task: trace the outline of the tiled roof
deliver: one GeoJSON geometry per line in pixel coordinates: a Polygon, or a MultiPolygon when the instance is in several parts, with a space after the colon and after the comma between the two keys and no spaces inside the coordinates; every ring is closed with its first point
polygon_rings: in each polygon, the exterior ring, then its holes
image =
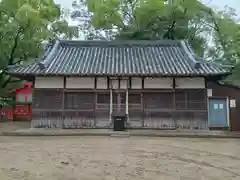
{"type": "Polygon", "coordinates": [[[9,73],[13,74],[46,75],[68,75],[72,76],[95,75],[104,76],[102,75],[117,76],[186,76],[202,76],[211,75],[228,74],[229,70],[212,63],[201,60],[195,56],[190,47],[183,41],[167,40],[169,41],[56,41],[50,48],[41,60],[34,63],[11,67],[9,67],[9,73]]]}

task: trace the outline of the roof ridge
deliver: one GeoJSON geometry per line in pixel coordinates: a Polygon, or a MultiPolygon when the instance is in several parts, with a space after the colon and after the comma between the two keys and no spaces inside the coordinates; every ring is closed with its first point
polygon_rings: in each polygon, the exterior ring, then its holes
{"type": "Polygon", "coordinates": [[[218,67],[224,68],[228,68],[232,69],[233,67],[234,66],[229,66],[223,65],[213,61],[207,61],[204,59],[200,57],[195,53],[191,47],[192,46],[188,43],[190,42],[184,41],[186,46],[187,46],[188,49],[191,53],[193,57],[196,57],[194,58],[197,62],[197,63],[201,64],[205,64],[214,65],[218,67]]]}
{"type": "Polygon", "coordinates": [[[206,61],[206,60],[199,63],[204,64],[212,65],[223,68],[230,69],[230,71],[235,67],[230,65],[225,65],[212,61],[206,61]]]}
{"type": "Polygon", "coordinates": [[[36,60],[28,62],[24,62],[23,64],[19,64],[11,65],[7,66],[7,69],[16,68],[21,67],[25,67],[31,65],[32,65],[41,61],[43,59],[39,58],[41,59],[37,58],[36,60]]]}
{"type": "Polygon", "coordinates": [[[199,60],[198,62],[194,56],[196,55],[193,51],[191,47],[189,45],[185,40],[181,40],[181,45],[183,49],[189,58],[192,62],[190,62],[195,69],[199,69],[200,67],[200,65],[199,60]]]}
{"type": "Polygon", "coordinates": [[[38,64],[38,65],[42,63],[43,63],[44,60],[48,57],[49,53],[51,53],[53,46],[50,51],[49,49],[50,52],[46,52],[48,51],[47,49],[51,46],[52,46],[53,43],[52,42],[48,42],[44,48],[44,54],[41,56],[37,58],[33,61],[29,61],[25,62],[22,64],[9,65],[7,68],[7,69],[16,68],[23,68],[31,65],[38,64]]]}
{"type": "Polygon", "coordinates": [[[180,45],[180,40],[115,40],[111,41],[105,40],[60,40],[60,45],[72,45],[89,46],[98,45],[105,46],[103,45],[111,46],[124,45],[122,46],[131,45],[129,46],[138,45],[142,46],[149,45],[158,45],[167,46],[176,45],[180,45]]]}
{"type": "Polygon", "coordinates": [[[48,65],[49,65],[56,53],[60,45],[60,41],[58,40],[56,40],[52,48],[48,54],[42,57],[44,58],[42,60],[38,62],[38,67],[39,65],[40,70],[46,69],[48,65]]]}

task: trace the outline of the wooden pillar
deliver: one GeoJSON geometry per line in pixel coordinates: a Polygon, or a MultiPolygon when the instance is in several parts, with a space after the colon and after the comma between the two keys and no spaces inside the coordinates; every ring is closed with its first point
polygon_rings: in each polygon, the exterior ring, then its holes
{"type": "Polygon", "coordinates": [[[126,116],[127,115],[129,114],[128,105],[128,97],[129,93],[127,89],[126,92],[126,110],[125,108],[126,112],[126,116]]]}
{"type": "Polygon", "coordinates": [[[205,110],[209,111],[208,110],[208,89],[204,89],[204,104],[205,110]]]}
{"type": "Polygon", "coordinates": [[[31,110],[30,125],[30,127],[33,127],[34,123],[33,120],[34,122],[33,113],[33,109],[35,109],[34,102],[35,104],[34,96],[35,98],[35,77],[36,76],[32,77],[32,99],[30,107],[32,108],[30,108],[31,110]]]}
{"type": "Polygon", "coordinates": [[[126,105],[125,109],[125,113],[127,118],[127,122],[129,122],[129,115],[128,102],[128,97],[129,93],[127,88],[126,93],[126,102],[125,107],[126,105]]]}
{"type": "Polygon", "coordinates": [[[172,119],[174,124],[176,124],[176,119],[175,121],[176,113],[176,80],[177,79],[173,78],[173,108],[175,110],[171,113],[172,119]]]}
{"type": "Polygon", "coordinates": [[[113,104],[112,100],[113,102],[112,89],[110,89],[110,105],[109,110],[110,108],[109,113],[109,122],[111,125],[112,121],[112,112],[113,109],[112,104],[113,104]]]}
{"type": "Polygon", "coordinates": [[[98,95],[96,91],[94,94],[94,127],[96,127],[96,116],[97,102],[97,95],[98,95]]]}
{"type": "Polygon", "coordinates": [[[61,117],[62,115],[61,120],[61,127],[59,128],[63,129],[64,127],[65,113],[65,95],[66,81],[66,77],[64,77],[64,85],[62,91],[62,110],[61,117]]]}
{"type": "MultiPolygon", "coordinates": [[[[204,117],[206,117],[207,122],[206,125],[206,129],[208,126],[209,119],[208,114],[209,110],[208,109],[208,103],[209,99],[208,95],[208,91],[207,87],[204,91],[204,108],[205,112],[204,117]]],[[[229,109],[229,105],[227,102],[228,105],[227,109],[228,107],[229,109]]],[[[226,101],[228,102],[230,101],[226,101]]],[[[228,112],[229,114],[229,111],[228,112]]]]}
{"type": "Polygon", "coordinates": [[[65,92],[63,88],[62,93],[62,102],[61,115],[61,124],[60,128],[63,129],[64,127],[65,111],[64,113],[65,105],[65,92]]]}
{"type": "Polygon", "coordinates": [[[121,92],[116,92],[117,94],[117,111],[120,112],[121,112],[121,92]]]}
{"type": "Polygon", "coordinates": [[[184,90],[185,95],[185,99],[186,109],[188,109],[188,93],[190,93],[186,90],[184,90]]]}
{"type": "MultiPolygon", "coordinates": [[[[142,116],[141,114],[142,120],[142,127],[144,127],[144,120],[145,116],[144,107],[144,95],[142,91],[141,93],[141,112],[142,116]]],[[[143,91],[145,87],[144,86],[144,78],[142,78],[142,83],[141,81],[142,85],[142,89],[143,91]]]]}
{"type": "Polygon", "coordinates": [[[143,92],[141,94],[141,115],[142,113],[141,118],[142,123],[141,121],[142,124],[142,127],[144,127],[144,115],[145,117],[144,112],[144,105],[143,92]]]}

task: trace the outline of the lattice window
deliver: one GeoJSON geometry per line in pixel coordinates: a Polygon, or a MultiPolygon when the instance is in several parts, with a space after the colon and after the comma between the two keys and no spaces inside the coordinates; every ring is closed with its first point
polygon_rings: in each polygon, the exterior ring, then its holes
{"type": "Polygon", "coordinates": [[[136,94],[138,93],[135,94],[129,93],[128,98],[128,103],[131,104],[141,104],[141,94],[136,94]]]}
{"type": "Polygon", "coordinates": [[[144,93],[144,102],[145,108],[151,108],[168,109],[173,109],[173,93],[171,92],[162,92],[160,93],[144,93]]]}
{"type": "Polygon", "coordinates": [[[97,93],[97,104],[109,104],[110,102],[110,94],[108,93],[97,93]]]}
{"type": "Polygon", "coordinates": [[[62,92],[57,90],[42,89],[38,89],[34,91],[33,104],[33,108],[38,109],[61,109],[62,107],[62,96],[63,96],[62,92]]]}
{"type": "Polygon", "coordinates": [[[206,97],[205,90],[188,90],[186,91],[187,101],[187,108],[191,110],[202,110],[206,109],[206,100],[205,102],[206,97]]]}
{"type": "Polygon", "coordinates": [[[140,111],[141,109],[141,95],[140,93],[136,94],[138,93],[129,93],[128,98],[128,105],[129,111],[136,111],[134,110],[140,111]]]}
{"type": "Polygon", "coordinates": [[[183,91],[178,90],[180,91],[176,91],[175,94],[175,108],[178,109],[187,109],[187,98],[186,93],[183,89],[183,91]]]}
{"type": "Polygon", "coordinates": [[[65,109],[73,109],[86,110],[90,110],[94,109],[94,93],[78,92],[66,92],[65,95],[65,109]]]}
{"type": "Polygon", "coordinates": [[[124,92],[113,92],[112,95],[113,100],[113,104],[125,104],[126,102],[126,93],[124,92]]]}
{"type": "Polygon", "coordinates": [[[175,103],[176,109],[181,110],[185,110],[183,109],[190,110],[202,110],[206,109],[206,99],[205,90],[202,90],[195,89],[191,90],[180,90],[175,92],[175,103]]]}
{"type": "Polygon", "coordinates": [[[102,109],[100,110],[109,110],[110,102],[110,94],[106,92],[102,93],[97,93],[97,100],[96,109],[98,110],[102,109]]]}

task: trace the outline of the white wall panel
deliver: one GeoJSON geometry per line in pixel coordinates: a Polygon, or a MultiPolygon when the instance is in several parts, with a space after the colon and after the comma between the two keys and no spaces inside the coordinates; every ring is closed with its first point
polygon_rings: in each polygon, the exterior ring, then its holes
{"type": "Polygon", "coordinates": [[[144,88],[149,89],[169,89],[173,88],[173,79],[171,78],[145,78],[144,81],[144,88]]]}
{"type": "Polygon", "coordinates": [[[142,79],[141,78],[137,78],[135,77],[131,79],[131,88],[134,89],[142,89],[142,79]]]}
{"type": "Polygon", "coordinates": [[[64,78],[62,77],[36,77],[35,80],[35,88],[63,88],[64,86],[64,78]]]}
{"type": "Polygon", "coordinates": [[[127,89],[128,87],[128,80],[122,79],[120,81],[120,89],[127,89]]]}
{"type": "Polygon", "coordinates": [[[107,89],[108,87],[107,78],[101,77],[102,78],[97,78],[97,89],[107,89]]]}
{"type": "Polygon", "coordinates": [[[95,83],[94,78],[90,77],[68,77],[70,78],[66,78],[66,88],[71,89],[94,89],[95,83]]]}
{"type": "Polygon", "coordinates": [[[112,89],[119,89],[119,80],[117,79],[111,79],[110,81],[112,89]]]}
{"type": "Polygon", "coordinates": [[[176,88],[192,89],[196,89],[200,88],[201,89],[205,88],[205,79],[203,78],[176,78],[176,88]]]}

